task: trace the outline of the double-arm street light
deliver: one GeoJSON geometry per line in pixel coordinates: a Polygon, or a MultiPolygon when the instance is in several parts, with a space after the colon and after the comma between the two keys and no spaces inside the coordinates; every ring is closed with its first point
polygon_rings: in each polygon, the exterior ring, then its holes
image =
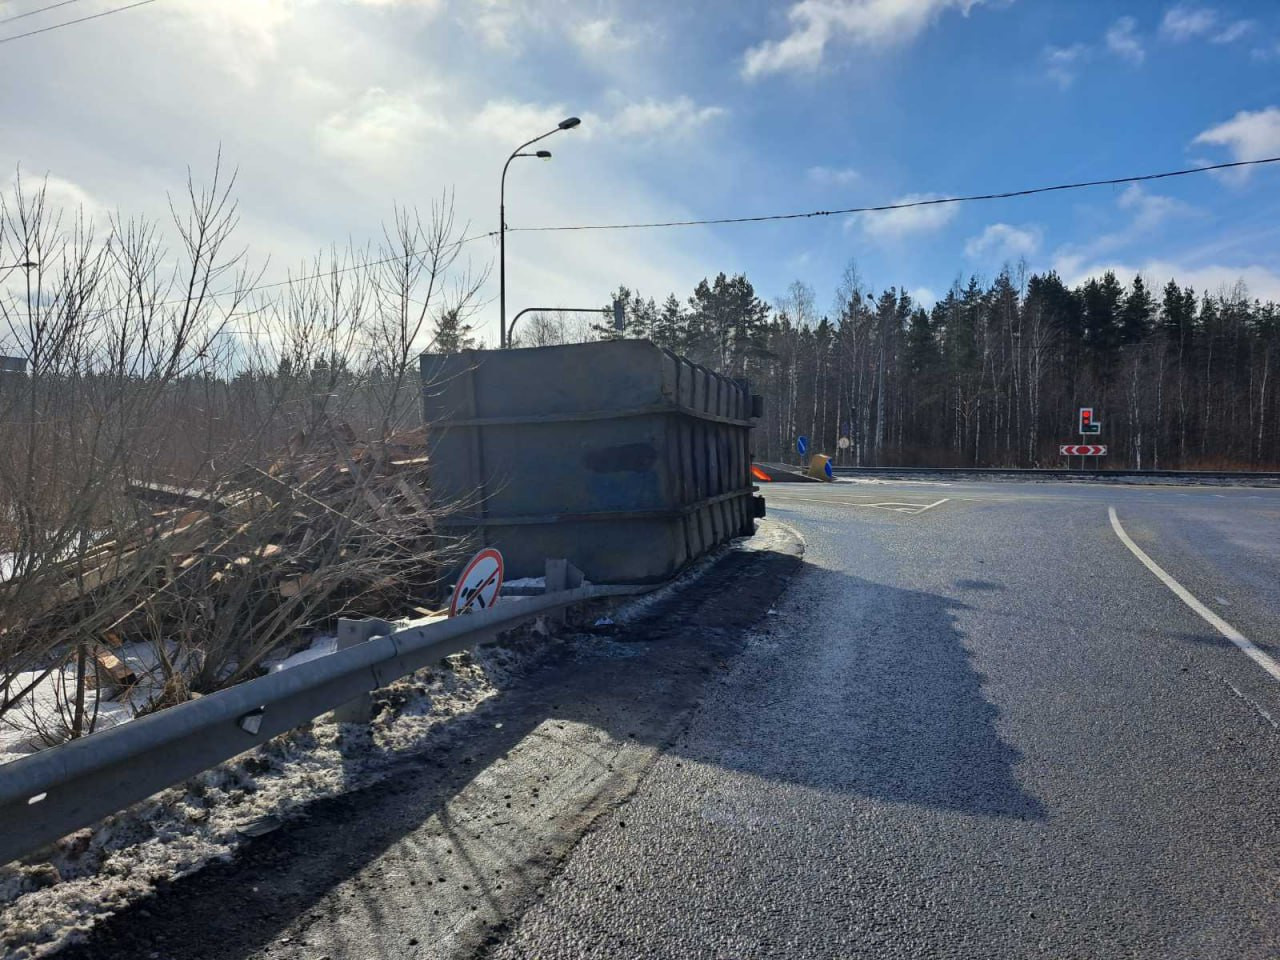
{"type": "Polygon", "coordinates": [[[559,123],[556,128],[530,140],[518,147],[508,158],[503,167],[500,186],[500,348],[506,348],[508,341],[505,306],[505,178],[510,161],[518,157],[534,157],[542,159],[550,159],[551,153],[545,149],[530,153],[523,152],[531,145],[562,130],[568,130],[578,126],[581,121],[576,117],[569,117],[559,123]]]}

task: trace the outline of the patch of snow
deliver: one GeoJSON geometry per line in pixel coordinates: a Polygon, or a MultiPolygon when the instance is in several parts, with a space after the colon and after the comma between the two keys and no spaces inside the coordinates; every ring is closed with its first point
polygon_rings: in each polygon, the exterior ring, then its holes
{"type": "MultiPolygon", "coordinates": [[[[15,692],[35,683],[30,693],[0,718],[0,765],[30,754],[68,738],[75,694],[75,668],[69,665],[49,672],[35,670],[18,673],[10,688],[15,692]]],[[[97,714],[94,729],[106,729],[133,719],[134,711],[132,705],[103,698],[97,705],[97,714]]],[[[94,708],[94,691],[87,689],[85,704],[86,718],[93,720],[94,708]]]]}
{"type": "Polygon", "coordinates": [[[545,577],[526,577],[512,580],[506,580],[502,583],[504,589],[508,588],[527,589],[540,588],[545,590],[545,577]]]}
{"type": "MultiPolygon", "coordinates": [[[[296,816],[317,799],[365,787],[391,774],[398,760],[421,751],[434,730],[447,739],[454,735],[444,724],[468,716],[476,707],[529,670],[553,648],[551,642],[522,633],[450,658],[444,665],[422,670],[375,694],[375,719],[367,726],[335,723],[331,713],[88,828],[64,838],[42,856],[0,867],[0,922],[5,960],[35,960],[83,938],[96,922],[150,894],[157,883],[193,873],[210,861],[230,857],[257,823],[296,816]]],[[[323,656],[333,638],[321,638],[279,665],[298,663],[297,656],[323,656]]]]}
{"type": "Polygon", "coordinates": [[[320,635],[313,639],[309,647],[270,664],[268,672],[276,672],[318,659],[333,653],[338,649],[336,636],[320,635]]]}

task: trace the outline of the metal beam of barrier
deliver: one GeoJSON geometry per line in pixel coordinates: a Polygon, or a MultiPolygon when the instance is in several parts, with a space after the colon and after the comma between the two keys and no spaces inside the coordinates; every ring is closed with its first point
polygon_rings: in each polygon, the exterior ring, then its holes
{"type": "Polygon", "coordinates": [[[487,610],[447,620],[400,621],[390,633],[319,658],[40,752],[0,766],[0,864],[39,850],[62,837],[264,743],[332,709],[538,615],[590,599],[645,593],[661,585],[625,586],[592,585],[500,604],[487,610]]]}
{"type": "Polygon", "coordinates": [[[929,467],[863,467],[833,466],[836,476],[847,477],[863,475],[890,476],[1031,476],[1043,478],[1079,479],[1084,478],[1155,478],[1258,481],[1280,481],[1280,472],[1240,471],[1161,470],[1109,468],[1091,468],[1070,470],[1061,468],[929,467]]]}

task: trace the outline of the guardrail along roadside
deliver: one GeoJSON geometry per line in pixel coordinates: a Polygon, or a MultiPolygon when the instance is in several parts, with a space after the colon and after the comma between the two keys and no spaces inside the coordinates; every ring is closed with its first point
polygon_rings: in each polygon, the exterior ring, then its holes
{"type": "MultiPolygon", "coordinates": [[[[459,503],[454,513],[431,513],[437,531],[451,541],[502,549],[510,578],[538,577],[553,557],[561,583],[548,576],[548,592],[449,619],[339,621],[340,649],[326,656],[219,690],[0,765],[0,863],[20,857],[338,707],[340,720],[365,719],[362,698],[393,681],[530,619],[589,599],[636,594],[661,584],[721,542],[752,532],[764,501],[752,495],[750,431],[760,410],[743,382],[728,380],[641,340],[495,352],[469,351],[449,357],[422,357],[428,453],[408,458],[414,471],[430,466],[421,489],[389,481],[401,503],[459,503]],[[592,582],[572,588],[574,567],[592,582]]],[[[174,499],[175,509],[192,510],[198,491],[152,489],[148,496],[174,499]]],[[[253,495],[273,503],[270,491],[284,484],[268,473],[253,495]]],[[[305,598],[309,585],[303,578],[295,594],[305,598]]],[[[369,502],[376,517],[384,504],[369,502]]],[[[359,464],[347,456],[349,473],[359,464]]]]}

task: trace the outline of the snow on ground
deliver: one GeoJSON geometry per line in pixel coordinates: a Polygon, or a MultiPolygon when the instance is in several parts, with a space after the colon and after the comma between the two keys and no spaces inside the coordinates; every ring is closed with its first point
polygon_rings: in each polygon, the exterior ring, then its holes
{"type": "MultiPolygon", "coordinates": [[[[38,855],[0,868],[0,942],[5,960],[35,960],[79,939],[98,921],[151,893],[159,881],[179,878],[212,861],[230,858],[252,828],[300,815],[311,802],[372,784],[390,774],[398,760],[414,754],[440,725],[469,715],[478,705],[518,679],[556,648],[556,642],[524,630],[405,678],[375,695],[375,718],[369,726],[334,723],[331,713],[71,836],[38,855]]],[[[723,546],[690,566],[678,579],[650,594],[628,600],[608,613],[619,624],[633,619],[701,574],[727,552],[739,549],[769,549],[781,535],[776,521],[762,521],[758,536],[723,546]]],[[[268,666],[284,670],[336,650],[336,638],[322,635],[306,649],[268,666]]],[[[155,668],[155,652],[137,645],[113,651],[141,673],[155,668]]],[[[566,639],[575,652],[584,642],[595,646],[612,640],[591,636],[566,639]]],[[[624,654],[632,648],[618,643],[624,654]]]]}
{"type": "MultiPolygon", "coordinates": [[[[375,696],[376,718],[369,726],[338,724],[328,715],[91,827],[73,834],[39,856],[0,868],[0,953],[9,960],[28,960],[45,956],[78,939],[99,920],[149,894],[157,882],[187,875],[212,860],[229,858],[244,839],[241,829],[264,818],[289,819],[315,800],[365,786],[386,776],[397,760],[419,750],[427,734],[442,723],[467,714],[547,654],[551,642],[522,633],[405,678],[375,696]]],[[[334,638],[319,638],[310,648],[276,665],[280,670],[325,653],[334,638]]]]}
{"type": "MultiPolygon", "coordinates": [[[[74,702],[75,678],[74,667],[69,666],[42,677],[43,670],[19,672],[10,687],[18,691],[34,683],[31,693],[20,703],[0,718],[0,765],[65,739],[69,730],[70,704],[74,702]]],[[[104,700],[98,705],[95,729],[104,729],[133,719],[133,709],[129,704],[104,700]]],[[[93,714],[92,690],[86,698],[86,713],[93,714]]]]}
{"type": "Polygon", "coordinates": [[[338,649],[336,636],[322,635],[316,637],[308,647],[278,661],[269,661],[266,665],[270,672],[276,672],[286,669],[329,655],[338,649]]]}
{"type": "MultiPolygon", "coordinates": [[[[0,765],[68,739],[75,692],[75,669],[73,664],[67,664],[45,675],[44,669],[21,672],[10,687],[11,691],[20,690],[32,683],[37,684],[20,703],[0,718],[0,765]]],[[[129,643],[110,650],[139,678],[121,699],[114,698],[114,691],[104,689],[102,698],[98,701],[93,690],[86,690],[85,712],[95,731],[130,721],[149,707],[163,692],[166,679],[156,647],[149,643],[129,643]]],[[[188,665],[189,658],[175,643],[166,643],[166,655],[169,662],[181,668],[188,665]]]]}

